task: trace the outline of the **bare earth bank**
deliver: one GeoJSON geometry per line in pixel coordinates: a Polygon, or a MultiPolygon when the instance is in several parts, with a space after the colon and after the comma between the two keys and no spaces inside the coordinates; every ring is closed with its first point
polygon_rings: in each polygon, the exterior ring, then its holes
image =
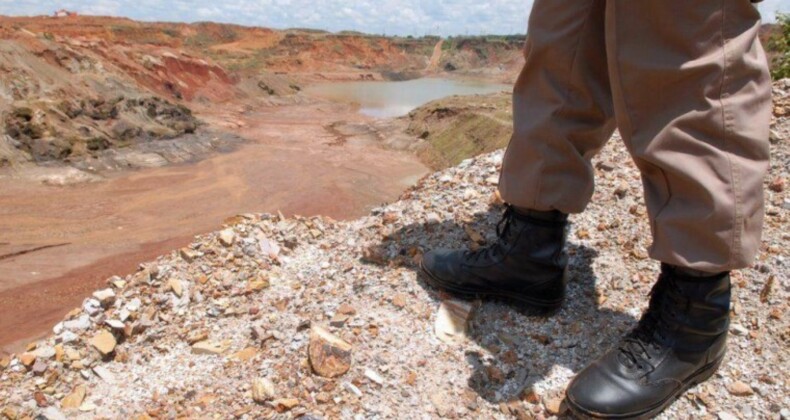
{"type": "Polygon", "coordinates": [[[106,181],[61,187],[45,185],[39,182],[0,178],[0,290],[0,350],[15,351],[32,339],[46,335],[53,324],[112,275],[133,272],[139,263],[189,243],[195,234],[216,230],[228,216],[248,212],[281,212],[286,215],[326,215],[338,219],[359,217],[375,205],[397,198],[404,188],[429,171],[412,155],[380,148],[374,133],[339,138],[333,123],[367,124],[366,118],[341,105],[313,104],[251,110],[242,108],[221,110],[203,117],[213,125],[232,125],[236,133],[249,140],[234,151],[216,155],[195,164],[171,166],[109,175],[106,181]]]}

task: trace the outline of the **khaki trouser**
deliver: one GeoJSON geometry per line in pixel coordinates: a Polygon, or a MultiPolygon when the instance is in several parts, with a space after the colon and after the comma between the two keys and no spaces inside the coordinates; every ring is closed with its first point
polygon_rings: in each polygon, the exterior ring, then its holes
{"type": "Polygon", "coordinates": [[[763,217],[763,179],[767,170],[771,88],[766,58],[758,37],[761,16],[749,0],[711,0],[703,1],[653,0],[536,0],[530,18],[526,48],[526,63],[514,87],[514,133],[504,158],[499,187],[503,200],[519,207],[577,213],[584,210],[593,193],[593,170],[590,161],[617,127],[641,174],[653,236],[650,257],[667,263],[710,272],[748,267],[759,248],[763,217]]]}

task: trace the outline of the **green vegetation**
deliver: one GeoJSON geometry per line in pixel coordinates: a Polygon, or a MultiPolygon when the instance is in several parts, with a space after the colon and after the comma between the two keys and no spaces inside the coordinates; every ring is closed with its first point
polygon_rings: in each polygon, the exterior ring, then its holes
{"type": "Polygon", "coordinates": [[[488,95],[461,96],[447,98],[432,102],[412,111],[409,115],[410,120],[407,131],[411,134],[424,139],[427,143],[426,147],[418,152],[420,159],[429,166],[435,169],[440,169],[456,165],[465,159],[484,153],[490,152],[506,146],[512,134],[511,97],[506,93],[496,93],[488,95]]]}
{"type": "Polygon", "coordinates": [[[218,44],[228,43],[238,40],[239,36],[237,32],[229,25],[223,25],[208,23],[194,24],[200,28],[196,35],[186,38],[185,43],[186,46],[203,48],[218,44]]]}
{"type": "Polygon", "coordinates": [[[772,60],[772,77],[777,80],[783,78],[790,77],[790,14],[782,13],[777,13],[777,24],[779,27],[778,32],[773,35],[769,40],[768,45],[768,49],[775,54],[772,60]]]}
{"type": "Polygon", "coordinates": [[[175,29],[164,29],[162,32],[166,35],[172,38],[179,38],[181,34],[180,31],[179,31],[175,29]]]}

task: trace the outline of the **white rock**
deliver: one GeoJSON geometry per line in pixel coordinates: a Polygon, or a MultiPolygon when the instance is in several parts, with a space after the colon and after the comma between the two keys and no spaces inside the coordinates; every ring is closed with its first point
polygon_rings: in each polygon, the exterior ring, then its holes
{"type": "Polygon", "coordinates": [[[96,410],[98,408],[95,404],[88,402],[84,402],[79,408],[80,411],[84,412],[88,412],[96,410]]]}
{"type": "Polygon", "coordinates": [[[129,311],[129,310],[125,309],[125,308],[120,311],[119,311],[118,315],[119,319],[121,322],[126,322],[124,321],[128,320],[131,315],[129,311]]]}
{"type": "Polygon", "coordinates": [[[110,319],[105,321],[105,324],[116,330],[123,330],[125,327],[125,325],[122,321],[110,319]]]}
{"type": "Polygon", "coordinates": [[[268,256],[271,258],[276,259],[278,258],[280,252],[280,248],[277,243],[266,238],[266,237],[259,233],[258,237],[257,237],[259,245],[260,251],[263,255],[268,256]]]}
{"type": "Polygon", "coordinates": [[[343,386],[344,388],[358,397],[362,397],[363,394],[360,389],[353,384],[349,382],[343,382],[343,386]]]}
{"type": "Polygon", "coordinates": [[[51,406],[42,411],[42,415],[48,420],[67,420],[67,418],[57,407],[51,406]]]}
{"type": "Polygon", "coordinates": [[[436,213],[431,212],[433,213],[429,213],[425,216],[426,218],[426,222],[430,224],[436,224],[441,223],[441,219],[439,215],[436,213]]]}
{"type": "Polygon", "coordinates": [[[473,188],[469,188],[464,191],[463,198],[465,201],[471,200],[478,196],[478,194],[473,188]]]}
{"type": "Polygon", "coordinates": [[[106,308],[110,306],[114,302],[116,297],[115,293],[112,289],[108,288],[106,289],[97,291],[93,293],[93,297],[98,301],[102,307],[106,308]]]}
{"type": "Polygon", "coordinates": [[[743,326],[739,324],[733,324],[730,326],[730,330],[733,334],[741,336],[746,335],[748,334],[749,330],[743,326]]]}
{"type": "Polygon", "coordinates": [[[721,411],[723,412],[719,412],[718,415],[719,420],[738,420],[738,417],[725,411],[721,411]]]}
{"type": "Polygon", "coordinates": [[[97,366],[92,369],[95,374],[104,381],[110,383],[116,382],[115,381],[114,373],[113,375],[107,368],[103,366],[97,366]]]}
{"type": "Polygon", "coordinates": [[[58,337],[60,337],[60,341],[65,344],[71,343],[77,341],[79,337],[79,336],[71,331],[65,331],[58,337]]]}
{"type": "Polygon", "coordinates": [[[219,242],[224,246],[229,247],[233,245],[235,241],[235,232],[231,229],[225,229],[220,232],[218,236],[219,242]]]}
{"type": "Polygon", "coordinates": [[[91,316],[92,316],[102,311],[101,303],[97,300],[92,298],[87,298],[83,303],[83,308],[84,312],[91,316]]]}
{"type": "Polygon", "coordinates": [[[384,384],[384,379],[377,373],[374,371],[370,369],[366,369],[364,373],[367,378],[380,385],[384,384]]]}
{"type": "Polygon", "coordinates": [[[55,349],[53,347],[49,346],[40,346],[33,352],[39,360],[40,359],[50,359],[54,357],[56,353],[55,349]]]}
{"type": "Polygon", "coordinates": [[[87,315],[81,315],[79,318],[70,320],[64,322],[63,325],[66,330],[74,331],[78,331],[85,330],[89,328],[91,324],[90,317],[87,315]]]}
{"type": "Polygon", "coordinates": [[[273,399],[276,395],[275,387],[272,381],[267,378],[257,378],[253,380],[252,389],[252,394],[254,402],[263,403],[273,399]]]}
{"type": "Polygon", "coordinates": [[[125,305],[125,309],[133,313],[138,311],[141,307],[142,303],[140,299],[138,298],[134,298],[129,302],[125,305]]]}
{"type": "Polygon", "coordinates": [[[465,341],[470,320],[477,306],[476,302],[469,302],[457,300],[446,300],[441,303],[435,322],[435,333],[438,338],[444,342],[450,344],[455,344],[465,341]]]}

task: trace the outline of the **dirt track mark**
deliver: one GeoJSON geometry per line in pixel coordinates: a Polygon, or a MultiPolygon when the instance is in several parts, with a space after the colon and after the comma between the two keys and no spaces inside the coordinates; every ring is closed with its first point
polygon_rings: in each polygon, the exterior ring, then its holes
{"type": "MultiPolygon", "coordinates": [[[[0,255],[0,260],[3,260],[19,256],[46,249],[65,246],[72,244],[70,243],[62,243],[58,244],[46,245],[14,252],[7,254],[0,255]]],[[[8,245],[8,243],[0,243],[0,245],[8,245]]]]}
{"type": "Polygon", "coordinates": [[[435,46],[434,45],[434,50],[429,62],[428,67],[427,65],[426,71],[434,71],[438,68],[439,62],[441,58],[442,52],[442,48],[444,40],[439,40],[435,46]]]}

